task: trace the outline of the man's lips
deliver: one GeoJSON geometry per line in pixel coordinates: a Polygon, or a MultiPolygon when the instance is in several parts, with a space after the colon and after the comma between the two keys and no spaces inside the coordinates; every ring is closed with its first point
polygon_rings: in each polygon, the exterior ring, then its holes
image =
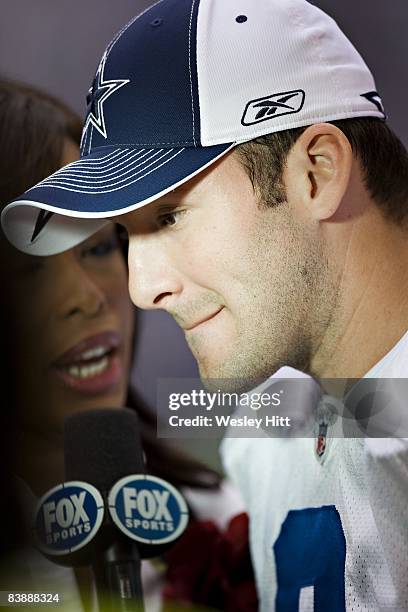
{"type": "Polygon", "coordinates": [[[120,354],[121,338],[117,332],[109,330],[87,338],[75,345],[58,358],[53,364],[53,370],[65,385],[86,395],[91,395],[105,393],[118,383],[123,376],[123,362],[120,354]]]}
{"type": "Polygon", "coordinates": [[[221,307],[211,314],[204,317],[197,321],[193,324],[188,326],[183,326],[184,331],[191,331],[195,329],[199,326],[209,321],[219,314],[222,310],[223,310],[224,306],[221,306],[221,307]]]}

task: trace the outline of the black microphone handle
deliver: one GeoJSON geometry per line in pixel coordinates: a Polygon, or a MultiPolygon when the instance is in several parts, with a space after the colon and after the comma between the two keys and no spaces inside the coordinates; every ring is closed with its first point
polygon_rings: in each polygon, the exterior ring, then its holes
{"type": "Polygon", "coordinates": [[[90,563],[93,570],[100,612],[143,612],[142,588],[140,574],[140,553],[137,542],[127,537],[111,524],[108,511],[107,494],[115,483],[125,475],[145,473],[141,437],[137,415],[135,411],[124,408],[91,410],[73,414],[65,419],[64,444],[66,480],[89,482],[103,494],[106,509],[105,520],[95,540],[95,546],[90,551],[90,563]]]}
{"type": "Polygon", "coordinates": [[[140,573],[141,560],[136,543],[124,537],[118,537],[115,543],[96,559],[92,564],[100,612],[144,612],[142,588],[140,573]]]}

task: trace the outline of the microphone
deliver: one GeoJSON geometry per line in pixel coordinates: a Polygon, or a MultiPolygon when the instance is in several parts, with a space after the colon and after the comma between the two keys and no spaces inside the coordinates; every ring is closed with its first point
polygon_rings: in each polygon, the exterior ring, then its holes
{"type": "Polygon", "coordinates": [[[37,545],[46,556],[59,564],[73,566],[92,565],[101,612],[130,612],[143,610],[140,571],[140,559],[159,555],[166,550],[180,537],[188,523],[188,510],[185,500],[173,486],[162,479],[146,474],[137,415],[133,410],[118,408],[93,410],[72,415],[65,420],[64,441],[66,481],[46,493],[40,500],[36,511],[34,529],[37,545]]]}
{"type": "MultiPolygon", "coordinates": [[[[65,420],[64,435],[65,471],[67,481],[83,481],[91,485],[100,492],[105,502],[113,485],[124,476],[132,474],[141,474],[145,472],[140,434],[136,412],[126,409],[98,409],[72,415],[65,420]]],[[[105,514],[105,520],[98,534],[95,538],[94,545],[83,554],[82,561],[90,559],[94,575],[100,610],[104,612],[143,610],[140,570],[141,556],[136,542],[119,533],[110,519],[109,514],[105,514]]]]}

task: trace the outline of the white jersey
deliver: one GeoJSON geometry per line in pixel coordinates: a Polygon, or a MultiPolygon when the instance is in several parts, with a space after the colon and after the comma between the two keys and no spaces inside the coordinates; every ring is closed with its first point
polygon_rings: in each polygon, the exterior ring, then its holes
{"type": "MultiPolygon", "coordinates": [[[[241,438],[225,437],[221,451],[226,472],[239,486],[250,516],[250,543],[262,612],[305,612],[402,612],[408,609],[408,441],[404,438],[331,438],[328,431],[327,446],[321,458],[316,454],[316,438],[241,438]]],[[[408,332],[399,342],[366,376],[370,378],[408,378],[408,332]]],[[[283,376],[281,370],[271,378],[283,376]]]]}

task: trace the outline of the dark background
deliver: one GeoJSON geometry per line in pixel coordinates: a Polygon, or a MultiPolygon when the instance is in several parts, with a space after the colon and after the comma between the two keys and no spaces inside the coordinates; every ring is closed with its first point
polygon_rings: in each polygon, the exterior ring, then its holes
{"type": "MultiPolygon", "coordinates": [[[[104,48],[118,30],[135,15],[151,4],[150,0],[43,0],[2,0],[0,23],[0,75],[21,80],[39,86],[63,99],[83,116],[85,108],[85,97],[104,48]]],[[[408,103],[408,38],[407,34],[408,16],[408,0],[314,0],[315,4],[333,16],[361,53],[373,72],[389,118],[389,123],[408,146],[408,127],[406,119],[408,103]]],[[[196,376],[195,364],[185,344],[183,335],[169,316],[161,312],[144,313],[139,316],[139,343],[133,376],[137,385],[151,404],[155,403],[157,377],[196,376]]],[[[197,449],[197,440],[193,447],[197,449]]]]}

